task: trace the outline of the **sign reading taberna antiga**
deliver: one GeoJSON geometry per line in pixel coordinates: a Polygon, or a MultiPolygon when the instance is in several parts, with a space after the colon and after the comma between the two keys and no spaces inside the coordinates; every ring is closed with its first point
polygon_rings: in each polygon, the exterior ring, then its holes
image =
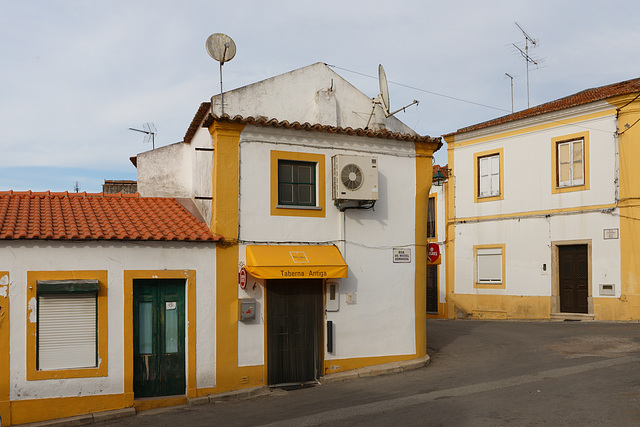
{"type": "Polygon", "coordinates": [[[266,279],[313,279],[342,278],[347,277],[348,267],[336,246],[324,245],[292,246],[290,245],[248,245],[247,250],[247,263],[245,267],[248,273],[257,278],[266,279]]]}

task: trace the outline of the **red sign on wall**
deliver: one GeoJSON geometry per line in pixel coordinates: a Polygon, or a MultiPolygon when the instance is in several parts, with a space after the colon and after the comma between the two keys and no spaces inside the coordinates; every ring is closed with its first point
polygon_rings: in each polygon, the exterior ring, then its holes
{"type": "Polygon", "coordinates": [[[239,274],[239,278],[238,281],[241,288],[243,291],[246,287],[247,281],[247,273],[245,268],[244,267],[240,270],[239,274]]]}
{"type": "Polygon", "coordinates": [[[439,244],[435,243],[429,243],[428,248],[428,252],[427,265],[437,265],[441,264],[441,256],[439,244]]]}

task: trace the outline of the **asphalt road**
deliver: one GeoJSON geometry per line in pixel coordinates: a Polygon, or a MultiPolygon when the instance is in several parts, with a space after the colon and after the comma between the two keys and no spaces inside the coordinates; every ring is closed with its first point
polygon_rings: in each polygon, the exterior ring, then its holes
{"type": "Polygon", "coordinates": [[[328,384],[290,392],[278,390],[265,397],[229,402],[143,412],[133,417],[99,425],[161,426],[166,425],[219,426],[387,426],[391,425],[420,426],[640,426],[640,323],[478,321],[465,320],[427,320],[429,354],[433,360],[425,368],[401,373],[328,384]]]}

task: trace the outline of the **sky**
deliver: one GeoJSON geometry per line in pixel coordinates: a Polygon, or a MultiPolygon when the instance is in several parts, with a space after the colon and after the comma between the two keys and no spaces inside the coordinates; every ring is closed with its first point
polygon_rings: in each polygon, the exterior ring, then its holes
{"type": "MultiPolygon", "coordinates": [[[[419,103],[396,116],[422,135],[438,136],[512,112],[511,75],[513,79],[513,106],[518,111],[590,88],[640,77],[640,9],[636,0],[513,0],[317,1],[125,0],[0,0],[0,190],[73,191],[77,182],[80,191],[100,192],[105,179],[136,179],[136,170],[128,158],[151,149],[143,134],[129,130],[151,122],[157,127],[156,148],[181,141],[201,102],[220,92],[219,64],[207,55],[204,42],[211,33],[226,33],[236,42],[237,56],[224,65],[224,90],[230,90],[321,61],[373,99],[378,93],[377,66],[383,63],[389,83],[392,111],[418,99],[419,103]],[[516,23],[537,43],[529,46],[529,88],[527,97],[527,63],[516,47],[525,48],[525,36],[516,23]]],[[[436,164],[446,164],[446,146],[436,153],[436,164]]]]}

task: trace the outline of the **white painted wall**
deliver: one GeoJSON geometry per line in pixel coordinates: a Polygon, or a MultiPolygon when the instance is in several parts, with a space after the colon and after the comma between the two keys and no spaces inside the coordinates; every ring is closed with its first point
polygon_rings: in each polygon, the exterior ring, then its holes
{"type": "MultiPolygon", "coordinates": [[[[611,109],[606,103],[595,103],[587,106],[568,110],[560,113],[473,133],[455,141],[459,144],[474,138],[485,137],[490,141],[455,148],[455,215],[457,219],[506,214],[526,214],[532,212],[614,204],[616,200],[616,165],[615,116],[608,116],[569,123],[576,116],[611,109]],[[552,194],[552,138],[589,131],[590,190],[552,194]],[[474,203],[474,153],[496,149],[504,148],[504,200],[474,203]],[[513,136],[491,139],[491,135],[551,122],[555,126],[513,136]]],[[[547,215],[543,212],[541,215],[503,220],[483,220],[479,222],[458,223],[455,227],[455,292],[463,294],[497,294],[531,296],[550,296],[552,291],[551,274],[551,243],[557,241],[592,240],[592,296],[599,297],[599,283],[615,283],[617,298],[620,294],[620,240],[603,240],[603,229],[608,228],[620,228],[620,221],[616,213],[586,212],[547,215]],[[506,289],[477,289],[473,287],[475,269],[473,246],[483,244],[505,244],[506,289]],[[542,264],[547,264],[547,272],[542,272],[542,264]]]]}
{"type": "Polygon", "coordinates": [[[137,173],[138,191],[142,197],[167,197],[190,198],[193,191],[191,172],[192,161],[190,152],[194,149],[188,144],[176,143],[138,154],[137,159],[137,173]]]}
{"type": "MultiPolygon", "coordinates": [[[[347,137],[322,133],[247,126],[240,137],[240,240],[248,242],[320,242],[335,243],[340,247],[342,215],[334,205],[331,196],[331,156],[335,154],[374,155],[378,157],[380,198],[372,211],[347,210],[344,215],[346,244],[342,251],[349,268],[349,278],[339,279],[340,311],[327,313],[325,320],[333,320],[336,332],[334,353],[324,355],[326,359],[382,356],[415,353],[415,315],[414,311],[415,277],[415,249],[412,245],[415,241],[415,161],[413,143],[352,136],[347,137]],[[270,150],[301,152],[325,155],[326,192],[326,218],[280,216],[270,216],[270,150]],[[410,246],[412,253],[412,263],[393,264],[393,247],[410,246]],[[346,303],[346,293],[355,293],[357,302],[352,305],[346,303]]],[[[239,355],[242,364],[262,364],[264,352],[264,321],[261,310],[260,324],[239,324],[239,343],[245,354],[239,355]]],[[[240,245],[241,262],[245,260],[246,245],[240,245]]],[[[257,281],[249,276],[249,285],[257,281]]]]}
{"type": "MultiPolygon", "coordinates": [[[[123,283],[125,270],[177,270],[197,268],[196,286],[197,298],[197,384],[198,388],[215,386],[215,248],[214,243],[124,242],[69,242],[5,241],[0,248],[0,257],[3,261],[3,269],[9,271],[10,324],[11,376],[11,400],[111,394],[124,393],[124,356],[123,283]],[[53,271],[58,270],[108,270],[108,376],[102,377],[26,381],[27,271],[53,271]]],[[[191,310],[187,298],[187,310],[191,310]]],[[[190,338],[187,331],[187,344],[190,338]]]]}
{"type": "MultiPolygon", "coordinates": [[[[372,99],[377,93],[370,96],[364,94],[323,63],[317,63],[306,67],[299,69],[233,90],[224,93],[224,113],[232,117],[239,115],[243,117],[264,117],[281,121],[321,124],[344,127],[365,128],[373,107],[372,99]]],[[[375,117],[371,121],[368,128],[375,129],[385,128],[395,132],[415,134],[413,130],[394,117],[385,118],[381,107],[376,107],[375,117]]],[[[221,114],[220,94],[212,97],[212,111],[217,115],[221,114]]]]}
{"type": "Polygon", "coordinates": [[[212,201],[197,197],[212,197],[212,191],[213,151],[200,151],[196,148],[212,148],[213,144],[211,135],[208,129],[199,127],[190,143],[191,149],[189,150],[191,154],[191,175],[193,190],[194,201],[204,219],[206,224],[211,224],[212,208],[212,201]]]}

